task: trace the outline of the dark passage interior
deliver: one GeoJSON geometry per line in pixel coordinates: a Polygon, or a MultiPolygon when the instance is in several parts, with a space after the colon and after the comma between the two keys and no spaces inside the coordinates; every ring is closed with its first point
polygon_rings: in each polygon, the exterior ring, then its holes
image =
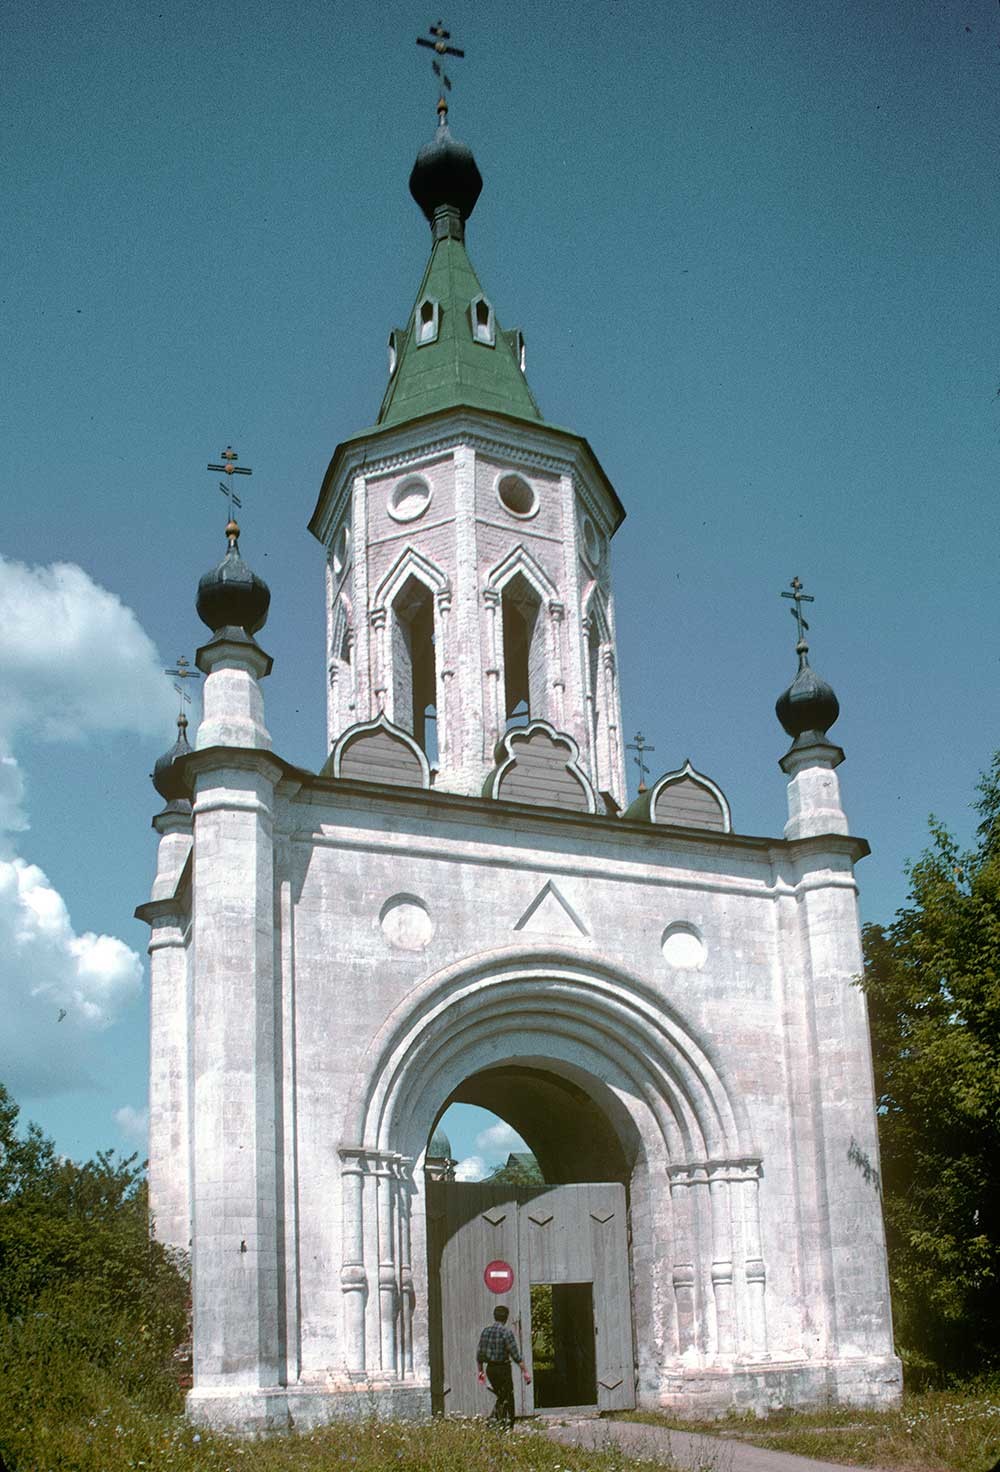
{"type": "Polygon", "coordinates": [[[536,1408],[590,1406],[597,1403],[595,1332],[592,1283],[531,1284],[531,1361],[534,1377],[534,1403],[536,1408]]]}

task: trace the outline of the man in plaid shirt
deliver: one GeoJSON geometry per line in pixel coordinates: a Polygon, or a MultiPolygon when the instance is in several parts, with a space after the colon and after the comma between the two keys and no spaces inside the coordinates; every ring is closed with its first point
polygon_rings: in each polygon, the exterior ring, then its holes
{"type": "Polygon", "coordinates": [[[477,1368],[479,1383],[485,1383],[488,1377],[490,1386],[497,1399],[492,1416],[510,1427],[514,1424],[515,1414],[511,1362],[519,1364],[525,1385],[530,1384],[531,1377],[524,1365],[516,1337],[507,1324],[509,1309],[501,1304],[494,1311],[494,1322],[486,1326],[481,1333],[477,1350],[477,1368]]]}

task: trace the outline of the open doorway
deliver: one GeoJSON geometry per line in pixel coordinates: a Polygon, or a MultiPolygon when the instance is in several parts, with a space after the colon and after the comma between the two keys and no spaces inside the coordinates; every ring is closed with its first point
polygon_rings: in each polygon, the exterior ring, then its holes
{"type": "Polygon", "coordinates": [[[534,1379],[534,1409],[597,1405],[597,1384],[593,1282],[573,1283],[557,1282],[530,1284],[531,1324],[531,1362],[534,1379]]]}

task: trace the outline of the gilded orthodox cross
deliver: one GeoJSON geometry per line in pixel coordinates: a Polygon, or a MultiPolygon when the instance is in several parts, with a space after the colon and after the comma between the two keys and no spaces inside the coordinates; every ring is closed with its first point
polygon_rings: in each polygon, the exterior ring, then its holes
{"type": "Polygon", "coordinates": [[[227,497],[229,504],[229,518],[231,522],[234,518],[233,507],[241,508],[242,504],[241,500],[232,487],[231,476],[236,475],[251,475],[253,470],[249,467],[237,465],[238,455],[230,445],[220,454],[221,464],[208,463],[207,470],[214,472],[223,472],[227,478],[225,482],[219,483],[219,489],[227,497]]]}
{"type": "MultiPolygon", "coordinates": [[[[440,58],[448,55],[463,59],[465,54],[464,50],[448,45],[452,34],[443,28],[442,21],[438,20],[437,24],[429,27],[430,38],[418,37],[416,44],[433,50],[435,55],[432,61],[432,69],[436,77],[438,77],[446,90],[450,91],[452,87],[451,80],[443,69],[440,58]]],[[[438,103],[438,111],[447,114],[447,104],[442,93],[438,103]]]]}
{"type": "Polygon", "coordinates": [[[801,603],[815,601],[814,597],[803,592],[803,586],[799,578],[795,575],[790,584],[792,591],[782,591],[781,596],[794,601],[794,607],[790,611],[796,619],[798,628],[798,644],[806,645],[805,634],[810,627],[803,616],[801,607],[801,603]]]}
{"type": "Polygon", "coordinates": [[[179,696],[180,704],[179,716],[183,717],[185,704],[191,704],[191,698],[184,687],[183,682],[189,679],[197,679],[201,677],[199,672],[191,668],[187,657],[181,656],[177,658],[176,667],[164,670],[167,674],[176,677],[173,687],[179,696]]]}
{"type": "Polygon", "coordinates": [[[645,753],[654,751],[655,747],[647,744],[644,736],[640,731],[635,737],[633,742],[626,743],[626,749],[636,753],[635,760],[639,768],[640,778],[638,789],[640,793],[647,790],[645,778],[649,775],[649,770],[645,760],[645,753]]]}

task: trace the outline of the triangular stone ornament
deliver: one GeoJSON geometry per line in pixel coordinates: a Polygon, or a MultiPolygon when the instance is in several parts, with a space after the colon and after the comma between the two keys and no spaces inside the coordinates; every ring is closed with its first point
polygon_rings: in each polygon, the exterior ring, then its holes
{"type": "Polygon", "coordinates": [[[601,1380],[598,1382],[603,1389],[610,1391],[616,1388],[623,1383],[622,1376],[614,1380],[601,1380]]]}
{"type": "Polygon", "coordinates": [[[579,935],[590,936],[585,924],[554,883],[548,880],[514,926],[515,930],[524,933],[535,933],[575,938],[579,935]]]}
{"type": "Polygon", "coordinates": [[[616,1215],[614,1211],[599,1212],[591,1211],[590,1214],[593,1219],[600,1224],[604,1224],[611,1220],[616,1215]]]}
{"type": "Polygon", "coordinates": [[[499,1212],[495,1210],[483,1212],[483,1218],[490,1224],[496,1226],[503,1222],[506,1217],[506,1212],[499,1212]]]}
{"type": "Polygon", "coordinates": [[[534,1224],[540,1227],[547,1225],[553,1218],[552,1213],[536,1215],[529,1213],[529,1220],[534,1224]]]}

